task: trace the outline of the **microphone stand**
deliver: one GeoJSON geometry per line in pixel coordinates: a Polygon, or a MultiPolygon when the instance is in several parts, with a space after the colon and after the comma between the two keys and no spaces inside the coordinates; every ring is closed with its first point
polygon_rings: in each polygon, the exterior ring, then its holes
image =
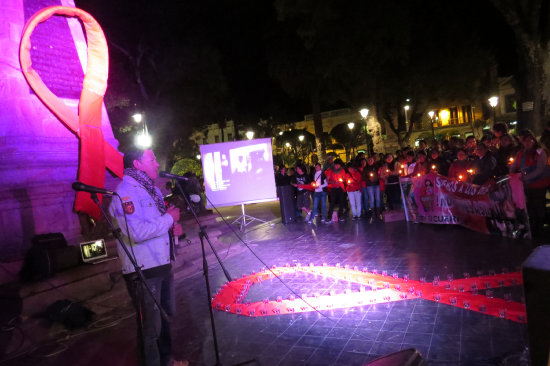
{"type": "MultiPolygon", "coordinates": [[[[145,279],[142,271],[135,259],[130,253],[129,249],[122,239],[120,229],[116,229],[103,208],[95,192],[90,192],[91,198],[97,205],[106,221],[111,229],[113,234],[129,259],[135,270],[141,283],[146,290],[145,292],[150,296],[159,310],[161,316],[164,321],[169,322],[168,316],[162,306],[154,296],[150,288],[145,279]]],[[[143,314],[141,304],[143,296],[143,291],[141,287],[138,287],[136,296],[138,299],[138,323],[139,333],[142,338],[144,337],[143,326],[143,314]]],[[[144,344],[144,340],[142,339],[142,348],[144,344]]],[[[114,194],[119,198],[118,194],[114,194]]],[[[146,353],[143,348],[143,353],[146,353]]]]}
{"type": "MultiPolygon", "coordinates": [[[[207,299],[214,344],[216,362],[216,366],[221,366],[214,318],[211,298],[212,300],[208,271],[208,265],[205,252],[204,238],[206,240],[219,263],[225,275],[226,279],[231,283],[232,279],[211,242],[206,231],[206,226],[201,225],[200,221],[186,194],[181,186],[179,178],[175,180],[179,191],[183,197],[199,227],[199,236],[201,244],[203,264],[203,272],[205,279],[207,294],[207,299]]],[[[240,365],[244,365],[257,360],[253,359],[238,364],[240,365]]]]}

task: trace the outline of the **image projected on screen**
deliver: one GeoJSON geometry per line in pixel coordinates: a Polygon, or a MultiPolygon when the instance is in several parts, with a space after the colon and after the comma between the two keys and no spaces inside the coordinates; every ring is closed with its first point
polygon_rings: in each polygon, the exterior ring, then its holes
{"type": "MultiPolygon", "coordinates": [[[[227,206],[276,200],[276,190],[274,176],[271,139],[266,137],[265,139],[247,140],[204,145],[200,147],[206,195],[213,205],[220,206],[227,206]]],[[[211,207],[210,201],[206,207],[211,207]]]]}

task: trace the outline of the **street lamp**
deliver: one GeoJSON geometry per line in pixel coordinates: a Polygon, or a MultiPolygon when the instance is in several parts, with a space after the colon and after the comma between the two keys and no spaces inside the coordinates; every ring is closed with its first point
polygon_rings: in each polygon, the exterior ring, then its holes
{"type": "Polygon", "coordinates": [[[354,130],[353,129],[355,125],[355,123],[353,122],[349,122],[347,125],[350,130],[354,130]]]}
{"type": "Polygon", "coordinates": [[[405,113],[405,123],[407,127],[408,121],[407,113],[410,107],[409,105],[405,105],[404,107],[405,113]]]}
{"type": "Polygon", "coordinates": [[[495,109],[498,104],[499,100],[500,99],[496,96],[495,96],[488,98],[489,103],[492,108],[493,112],[493,125],[496,121],[496,113],[495,109]]]}
{"type": "Polygon", "coordinates": [[[366,151],[370,150],[369,149],[369,134],[367,118],[369,113],[369,109],[365,108],[364,108],[360,110],[360,114],[365,123],[364,128],[365,126],[365,136],[366,142],[365,140],[366,147],[366,151]]]}
{"type": "Polygon", "coordinates": [[[151,147],[152,143],[152,139],[148,132],[146,121],[142,113],[136,112],[138,113],[133,114],[132,117],[133,121],[138,124],[143,122],[143,126],[142,131],[137,133],[135,140],[135,144],[140,147],[143,148],[147,148],[151,147]]]}
{"type": "Polygon", "coordinates": [[[253,139],[254,135],[254,131],[249,130],[249,132],[248,130],[245,134],[246,136],[249,140],[253,139]]]}
{"type": "Polygon", "coordinates": [[[432,139],[435,140],[434,125],[434,117],[435,113],[432,109],[432,111],[429,111],[428,114],[430,118],[431,122],[432,135],[432,139]]]}
{"type": "Polygon", "coordinates": [[[304,141],[305,136],[303,135],[299,135],[301,136],[298,136],[299,141],[302,142],[304,141]]]}
{"type": "Polygon", "coordinates": [[[152,143],[152,139],[150,135],[148,133],[144,132],[140,133],[138,133],[135,140],[136,145],[143,148],[147,149],[147,148],[151,147],[152,143]]]}

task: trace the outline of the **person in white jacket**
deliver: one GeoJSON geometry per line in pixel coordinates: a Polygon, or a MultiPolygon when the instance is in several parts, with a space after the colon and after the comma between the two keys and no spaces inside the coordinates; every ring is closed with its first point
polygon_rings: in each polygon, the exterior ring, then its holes
{"type": "MultiPolygon", "coordinates": [[[[324,172],[322,171],[320,163],[315,163],[315,171],[312,184],[315,188],[313,196],[313,209],[312,213],[310,217],[309,223],[313,223],[316,214],[318,213],[319,203],[321,203],[322,214],[320,219],[322,223],[327,222],[325,221],[327,208],[326,206],[327,196],[327,186],[328,184],[324,172]]],[[[328,222],[330,223],[330,219],[328,222]]]]}
{"type": "MultiPolygon", "coordinates": [[[[180,216],[179,209],[172,207],[167,208],[160,191],[153,183],[158,176],[159,165],[152,150],[131,150],[124,155],[124,177],[116,190],[122,202],[114,199],[109,208],[110,213],[121,232],[123,240],[129,248],[130,252],[143,272],[146,281],[153,294],[170,318],[173,314],[175,309],[173,278],[171,267],[171,243],[168,230],[173,229],[173,234],[179,236],[184,232],[178,223],[180,216]],[[126,221],[128,226],[126,231],[126,221]]],[[[141,365],[187,365],[186,361],[175,362],[171,355],[171,347],[170,324],[164,320],[149,293],[145,291],[130,260],[119,244],[118,251],[122,266],[122,272],[137,315],[137,321],[142,323],[142,333],[138,335],[138,357],[141,365]]]]}

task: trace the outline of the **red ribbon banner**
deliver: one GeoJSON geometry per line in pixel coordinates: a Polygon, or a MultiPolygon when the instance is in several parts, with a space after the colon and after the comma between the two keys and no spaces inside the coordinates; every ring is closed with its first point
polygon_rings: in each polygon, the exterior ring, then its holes
{"type": "MultiPolygon", "coordinates": [[[[108,51],[106,39],[100,26],[92,16],[81,9],[62,6],[52,6],[40,10],[29,19],[24,28],[20,48],[20,62],[23,74],[30,86],[39,98],[64,125],[79,137],[80,141],[78,180],[86,184],[103,188],[105,183],[105,167],[120,177],[123,175],[122,155],[105,140],[101,128],[101,110],[103,103],[103,97],[107,88],[108,66],[108,51]],[[88,61],[77,115],[54,94],[49,90],[33,67],[30,54],[31,46],[31,35],[37,25],[47,20],[54,15],[58,15],[79,18],[84,26],[88,45],[87,54],[88,61]]],[[[97,219],[100,217],[100,211],[96,204],[92,201],[89,193],[77,192],[75,202],[75,211],[86,213],[97,219]]]]}

